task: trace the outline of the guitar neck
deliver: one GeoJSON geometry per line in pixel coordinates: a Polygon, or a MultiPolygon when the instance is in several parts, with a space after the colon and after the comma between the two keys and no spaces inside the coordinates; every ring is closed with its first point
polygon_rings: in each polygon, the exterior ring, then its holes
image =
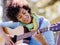
{"type": "MultiPolygon", "coordinates": [[[[60,23],[57,25],[52,26],[50,27],[46,27],[38,30],[42,33],[43,32],[49,31],[47,30],[56,31],[60,31],[60,23]]],[[[18,41],[25,38],[32,36],[35,32],[37,32],[37,30],[32,32],[24,33],[23,35],[17,36],[17,41],[18,41]]]]}
{"type": "MultiPolygon", "coordinates": [[[[18,41],[25,38],[32,36],[35,32],[37,32],[37,30],[35,31],[34,31],[26,33],[25,33],[22,35],[17,36],[17,41],[18,41]]],[[[48,27],[44,28],[39,30],[41,33],[44,32],[48,31],[48,27]]]]}
{"type": "Polygon", "coordinates": [[[21,40],[22,39],[27,38],[33,35],[36,31],[32,31],[34,32],[25,33],[22,35],[17,36],[17,41],[21,40]]]}

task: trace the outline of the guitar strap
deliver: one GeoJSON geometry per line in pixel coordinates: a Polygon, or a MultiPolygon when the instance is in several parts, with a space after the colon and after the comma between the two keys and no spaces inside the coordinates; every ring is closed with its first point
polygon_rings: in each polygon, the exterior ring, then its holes
{"type": "Polygon", "coordinates": [[[39,25],[38,29],[40,29],[41,26],[44,19],[42,16],[40,19],[39,17],[39,25]]]}

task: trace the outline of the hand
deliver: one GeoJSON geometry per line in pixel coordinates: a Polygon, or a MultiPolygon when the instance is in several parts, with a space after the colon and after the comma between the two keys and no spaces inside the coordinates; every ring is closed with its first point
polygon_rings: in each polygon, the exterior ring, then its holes
{"type": "Polygon", "coordinates": [[[33,38],[41,42],[42,42],[42,39],[45,40],[42,33],[40,33],[39,29],[37,33],[36,31],[33,36],[33,38]]]}
{"type": "MultiPolygon", "coordinates": [[[[5,41],[3,41],[7,43],[4,45],[15,45],[12,41],[10,37],[5,34],[7,33],[4,32],[2,27],[0,27],[0,35],[1,33],[0,37],[1,35],[5,41]]],[[[0,43],[1,43],[1,42],[0,41],[0,43]]]]}
{"type": "Polygon", "coordinates": [[[42,33],[40,33],[39,29],[37,33],[36,31],[33,36],[33,38],[42,43],[42,45],[48,45],[42,33]]]}
{"type": "Polygon", "coordinates": [[[10,37],[6,36],[5,39],[6,42],[5,45],[15,45],[11,39],[10,37]]]}

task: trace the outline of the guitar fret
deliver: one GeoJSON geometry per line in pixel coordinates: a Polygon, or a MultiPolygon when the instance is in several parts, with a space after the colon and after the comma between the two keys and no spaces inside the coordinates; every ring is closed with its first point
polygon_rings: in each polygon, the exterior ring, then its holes
{"type": "Polygon", "coordinates": [[[10,28],[6,27],[7,30],[8,30],[9,33],[10,34],[14,36],[14,35],[19,35],[19,36],[17,36],[17,41],[18,41],[25,38],[32,36],[33,34],[39,30],[42,33],[48,31],[49,29],[50,31],[60,31],[60,23],[57,24],[55,25],[52,25],[50,27],[45,27],[46,28],[38,29],[36,31],[25,33],[24,34],[22,33],[23,32],[23,27],[22,26],[18,26],[17,28],[14,29],[10,29],[10,28]],[[20,30],[22,30],[21,33],[20,33],[20,30]],[[22,34],[22,35],[19,35],[19,34],[22,34]],[[16,34],[14,32],[16,32],[16,34]],[[12,30],[15,30],[15,31],[12,30]],[[21,29],[19,30],[19,29],[21,29]],[[11,32],[13,32],[11,33],[11,32]],[[21,27],[21,28],[20,28],[21,27]],[[10,32],[9,31],[10,31],[10,32]],[[18,34],[17,34],[18,33],[18,34]]]}
{"type": "Polygon", "coordinates": [[[48,27],[41,29],[40,30],[41,33],[44,32],[48,31],[48,27]]]}
{"type": "Polygon", "coordinates": [[[23,34],[19,36],[17,36],[17,40],[19,40],[32,36],[36,31],[32,32],[30,32],[23,34]]]}

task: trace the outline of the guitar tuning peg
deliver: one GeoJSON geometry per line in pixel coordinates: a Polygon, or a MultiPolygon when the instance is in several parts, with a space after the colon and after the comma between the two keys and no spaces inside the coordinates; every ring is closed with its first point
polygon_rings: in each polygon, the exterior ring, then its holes
{"type": "Polygon", "coordinates": [[[57,25],[60,25],[60,22],[58,22],[57,25]]]}
{"type": "Polygon", "coordinates": [[[57,24],[52,24],[52,26],[56,26],[60,23],[55,23],[57,24]]]}
{"type": "Polygon", "coordinates": [[[60,22],[57,22],[57,24],[60,24],[60,22]]]}
{"type": "Polygon", "coordinates": [[[56,27],[58,24],[55,24],[56,27]]]}
{"type": "Polygon", "coordinates": [[[53,26],[55,26],[55,24],[50,25],[53,26]]]}

